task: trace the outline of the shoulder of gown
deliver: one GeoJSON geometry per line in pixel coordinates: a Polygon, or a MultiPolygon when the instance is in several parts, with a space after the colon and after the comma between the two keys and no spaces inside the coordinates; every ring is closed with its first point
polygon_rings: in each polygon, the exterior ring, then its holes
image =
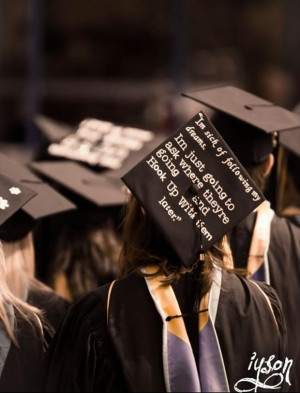
{"type": "Polygon", "coordinates": [[[46,351],[48,334],[38,319],[27,320],[15,309],[15,321],[14,332],[19,345],[17,346],[11,343],[2,372],[0,380],[0,391],[40,391],[40,381],[39,374],[42,360],[46,351]]]}
{"type": "MultiPolygon", "coordinates": [[[[243,378],[255,378],[255,370],[248,368],[251,356],[256,353],[258,359],[269,359],[271,355],[277,360],[284,361],[287,349],[287,338],[285,321],[280,301],[274,289],[267,284],[249,280],[232,273],[224,272],[223,276],[222,285],[215,326],[217,331],[224,361],[226,365],[229,384],[232,390],[236,382],[243,378]]],[[[285,385],[283,389],[287,389],[285,385]]]]}
{"type": "Polygon", "coordinates": [[[258,285],[263,291],[267,297],[269,301],[278,327],[279,333],[281,337],[285,337],[287,334],[286,328],[286,324],[282,308],[282,304],[276,291],[273,287],[263,282],[255,281],[256,285],[258,285]]]}
{"type": "Polygon", "coordinates": [[[122,374],[112,346],[109,337],[107,329],[107,301],[109,285],[106,285],[88,294],[71,307],[59,329],[48,352],[44,366],[45,384],[45,391],[121,391],[125,389],[120,377],[122,374]]]}

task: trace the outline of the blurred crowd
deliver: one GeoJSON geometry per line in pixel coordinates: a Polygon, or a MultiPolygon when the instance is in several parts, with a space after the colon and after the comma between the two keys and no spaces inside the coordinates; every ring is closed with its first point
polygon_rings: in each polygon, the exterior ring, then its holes
{"type": "Polygon", "coordinates": [[[192,1],[154,2],[125,1],[116,5],[109,1],[72,2],[60,1],[17,0],[19,8],[4,0],[0,5],[0,105],[0,391],[274,391],[300,391],[300,315],[298,306],[300,270],[300,58],[296,51],[300,35],[298,20],[300,5],[292,1],[192,1]],[[221,182],[224,195],[235,191],[235,184],[219,173],[217,158],[207,160],[204,134],[220,144],[243,174],[244,183],[261,202],[252,206],[245,195],[233,194],[240,213],[229,229],[220,228],[207,212],[221,206],[223,198],[211,180],[213,200],[205,213],[202,168],[221,182]],[[160,198],[164,211],[160,212],[157,202],[166,177],[165,169],[172,173],[169,196],[181,195],[188,204],[189,219],[176,226],[165,219],[164,213],[173,218],[179,212],[160,198]],[[191,152],[190,172],[185,171],[178,158],[184,150],[191,152]],[[203,236],[212,223],[213,244],[205,244],[203,236]],[[194,132],[191,146],[181,135],[190,130],[194,132]],[[159,145],[166,154],[160,163],[159,145]],[[191,212],[201,218],[196,225],[191,212]],[[196,114],[201,118],[189,127],[196,114]]]}

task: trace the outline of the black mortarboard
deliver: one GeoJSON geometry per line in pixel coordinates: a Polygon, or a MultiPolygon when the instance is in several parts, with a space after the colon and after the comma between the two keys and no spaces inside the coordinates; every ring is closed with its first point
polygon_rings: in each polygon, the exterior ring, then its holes
{"type": "Polygon", "coordinates": [[[79,125],[75,133],[70,134],[64,138],[58,143],[52,143],[48,148],[48,153],[53,156],[75,160],[98,168],[119,169],[131,161],[131,155],[143,150],[153,140],[155,136],[153,132],[130,127],[124,127],[109,122],[96,119],[85,119],[79,125]]]}
{"type": "Polygon", "coordinates": [[[183,265],[189,266],[196,261],[201,251],[206,251],[226,234],[241,220],[263,202],[264,198],[247,173],[219,134],[204,114],[200,112],[183,127],[164,142],[126,174],[122,179],[157,225],[165,239],[176,253],[183,265]]]}
{"type": "Polygon", "coordinates": [[[142,146],[142,148],[132,152],[124,161],[121,168],[113,170],[107,170],[100,173],[95,172],[90,168],[71,161],[48,161],[36,162],[31,164],[32,168],[41,175],[57,183],[69,192],[66,194],[77,203],[80,203],[80,200],[86,200],[99,207],[123,205],[126,201],[126,195],[124,191],[124,186],[120,178],[131,168],[156,147],[165,139],[161,134],[154,134],[149,141],[142,146]],[[79,201],[77,196],[80,197],[79,201]]]}
{"type": "MultiPolygon", "coordinates": [[[[3,225],[8,220],[22,208],[22,206],[29,202],[37,193],[31,189],[20,183],[1,174],[0,175],[0,235],[3,231],[2,230],[3,225]]],[[[1,234],[0,237],[1,240],[1,234]]]]}
{"type": "Polygon", "coordinates": [[[120,186],[120,180],[114,177],[109,176],[110,171],[105,172],[98,174],[87,168],[75,162],[63,161],[43,161],[31,163],[31,166],[35,171],[44,177],[50,179],[61,186],[68,191],[68,196],[73,199],[79,196],[81,200],[88,201],[99,207],[104,207],[108,206],[121,205],[125,203],[126,195],[120,186]]]}
{"type": "Polygon", "coordinates": [[[272,151],[273,147],[272,138],[274,132],[289,131],[293,131],[300,130],[300,116],[252,94],[238,88],[231,86],[223,86],[214,88],[206,89],[190,93],[184,93],[183,96],[190,98],[203,104],[217,111],[211,120],[226,141],[243,164],[248,165],[258,164],[264,160],[272,151]]]}
{"type": "Polygon", "coordinates": [[[36,220],[40,219],[44,217],[64,212],[76,208],[76,206],[36,176],[25,166],[14,161],[0,153],[0,173],[7,175],[11,179],[22,185],[27,186],[34,191],[36,195],[33,199],[24,204],[21,210],[12,216],[4,225],[1,229],[1,240],[12,241],[20,239],[26,235],[32,228],[36,220]]]}

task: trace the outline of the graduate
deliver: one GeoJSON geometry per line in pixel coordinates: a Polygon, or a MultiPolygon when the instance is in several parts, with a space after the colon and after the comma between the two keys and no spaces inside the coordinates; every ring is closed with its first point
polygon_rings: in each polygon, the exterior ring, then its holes
{"type": "Polygon", "coordinates": [[[39,265],[43,267],[43,254],[45,249],[47,250],[45,264],[47,268],[44,274],[45,281],[59,294],[72,302],[76,301],[89,292],[99,286],[110,282],[121,275],[118,262],[121,247],[118,229],[121,219],[121,211],[126,199],[126,194],[104,175],[95,173],[77,163],[68,161],[43,161],[31,164],[37,173],[55,186],[60,192],[74,202],[79,208],[64,215],[48,218],[39,229],[39,233],[36,237],[39,265]]]}
{"type": "Polygon", "coordinates": [[[127,209],[124,227],[124,241],[121,258],[124,277],[94,291],[79,301],[69,312],[50,349],[45,367],[46,391],[150,391],[195,391],[215,392],[255,390],[260,391],[272,390],[283,391],[289,386],[289,375],[292,364],[285,356],[285,324],[280,304],[274,290],[266,284],[254,282],[232,272],[232,265],[226,233],[264,201],[264,197],[251,180],[252,192],[248,194],[242,180],[250,177],[237,161],[229,148],[204,114],[200,112],[183,127],[144,158],[124,176],[123,180],[132,193],[127,209]],[[231,158],[238,168],[238,175],[221,163],[224,155],[231,158]],[[277,369],[275,376],[272,367],[275,361],[277,369]],[[259,372],[263,365],[266,371],[263,375],[259,372]]]}
{"type": "MultiPolygon", "coordinates": [[[[292,391],[300,391],[300,340],[299,336],[300,326],[299,304],[300,294],[300,228],[286,218],[278,216],[270,207],[270,203],[266,201],[255,211],[238,224],[231,233],[231,245],[235,267],[248,269],[252,278],[269,283],[277,292],[281,301],[287,325],[288,337],[288,358],[293,359],[294,365],[291,373],[292,391]]],[[[282,108],[249,93],[231,86],[224,87],[190,93],[185,95],[216,110],[211,120],[240,161],[245,167],[259,188],[264,190],[274,162],[273,152],[276,145],[276,134],[279,134],[281,143],[287,146],[289,150],[297,149],[300,123],[299,115],[282,108]]],[[[226,165],[230,165],[229,159],[226,165]]]]}
{"type": "MultiPolygon", "coordinates": [[[[41,310],[12,293],[9,286],[7,266],[2,247],[2,241],[0,240],[0,314],[0,346],[1,350],[0,367],[0,391],[40,391],[39,383],[40,367],[42,358],[49,343],[53,330],[48,328],[48,324],[44,324],[44,318],[41,310]]],[[[36,192],[25,186],[24,184],[8,178],[0,174],[0,233],[2,233],[5,223],[19,211],[27,203],[36,195],[36,192]]]]}
{"type": "MultiPolygon", "coordinates": [[[[14,295],[23,301],[28,303],[42,311],[44,316],[44,320],[48,322],[53,329],[56,330],[63,318],[70,304],[67,300],[59,296],[47,286],[35,278],[35,254],[33,238],[33,231],[36,223],[43,218],[63,213],[76,208],[76,206],[34,175],[28,168],[12,160],[5,155],[0,154],[0,163],[1,173],[8,176],[13,180],[29,186],[35,193],[34,197],[2,223],[0,230],[0,237],[5,261],[7,284],[14,295]]],[[[9,205],[12,198],[19,195],[20,191],[15,187],[7,200],[9,205]]]]}
{"type": "Polygon", "coordinates": [[[50,181],[66,196],[76,203],[78,210],[71,212],[61,220],[55,218],[49,220],[41,231],[46,241],[38,237],[39,247],[48,247],[47,270],[44,274],[45,280],[57,292],[71,301],[76,301],[92,290],[113,280],[120,277],[119,259],[121,247],[122,208],[126,200],[126,193],[120,177],[124,173],[164,139],[159,135],[155,135],[151,132],[128,127],[124,127],[96,119],[84,119],[75,131],[62,138],[56,127],[48,121],[44,131],[52,142],[48,148],[49,155],[52,160],[42,161],[32,163],[32,167],[39,175],[50,181]],[[54,247],[49,246],[48,238],[53,239],[54,247]],[[59,235],[55,228],[60,228],[59,235]]]}

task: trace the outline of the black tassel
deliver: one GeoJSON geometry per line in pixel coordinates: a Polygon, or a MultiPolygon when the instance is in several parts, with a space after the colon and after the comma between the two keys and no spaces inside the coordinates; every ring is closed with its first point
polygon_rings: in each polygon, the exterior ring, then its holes
{"type": "Polygon", "coordinates": [[[171,321],[173,319],[183,317],[191,316],[197,314],[203,313],[204,312],[208,312],[208,308],[195,312],[183,314],[171,316],[169,316],[164,320],[167,322],[171,321]]]}

